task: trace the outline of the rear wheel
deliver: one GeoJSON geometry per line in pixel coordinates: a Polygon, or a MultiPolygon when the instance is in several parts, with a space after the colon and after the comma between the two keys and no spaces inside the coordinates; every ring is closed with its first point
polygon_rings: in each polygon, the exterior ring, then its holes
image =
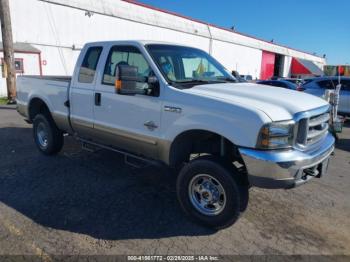
{"type": "Polygon", "coordinates": [[[248,195],[248,187],[239,182],[239,175],[237,170],[233,167],[232,169],[211,157],[204,157],[192,161],[181,170],[177,180],[177,195],[181,206],[185,212],[196,221],[204,225],[218,229],[224,228],[229,226],[236,222],[240,215],[241,207],[248,195]]]}
{"type": "Polygon", "coordinates": [[[38,114],[34,119],[33,124],[33,137],[36,144],[39,150],[43,153],[47,155],[52,155],[58,153],[62,149],[64,141],[63,134],[56,126],[54,122],[51,117],[42,114],[38,114]]]}

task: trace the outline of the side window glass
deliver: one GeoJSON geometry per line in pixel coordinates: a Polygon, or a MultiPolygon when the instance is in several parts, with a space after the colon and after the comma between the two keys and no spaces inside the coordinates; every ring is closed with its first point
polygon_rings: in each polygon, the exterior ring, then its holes
{"type": "MultiPolygon", "coordinates": [[[[141,53],[136,47],[130,46],[113,46],[108,56],[105,67],[103,76],[102,83],[106,85],[114,85],[115,81],[115,76],[118,65],[125,65],[134,66],[138,68],[138,75],[141,77],[147,77],[151,75],[152,71],[146,60],[141,53]]],[[[138,87],[142,89],[148,88],[148,83],[137,83],[138,87]]]]}
{"type": "MultiPolygon", "coordinates": [[[[332,88],[332,89],[336,88],[337,84],[338,86],[339,81],[337,80],[332,80],[333,83],[332,88]]],[[[342,81],[341,80],[341,82],[342,82],[342,81]]]]}
{"type": "Polygon", "coordinates": [[[130,52],[129,55],[128,64],[131,66],[136,66],[138,69],[139,76],[148,77],[151,71],[149,66],[147,62],[144,58],[141,53],[136,53],[130,52]]]}
{"type": "Polygon", "coordinates": [[[102,51],[102,47],[90,47],[87,51],[79,71],[78,80],[78,82],[83,83],[92,83],[94,79],[98,62],[102,51]]]}
{"type": "Polygon", "coordinates": [[[325,81],[320,81],[318,84],[321,88],[326,89],[334,89],[334,87],[332,81],[328,80],[323,80],[325,81]]]}
{"type": "Polygon", "coordinates": [[[350,91],[350,80],[341,80],[342,87],[340,88],[344,91],[350,91]]]}

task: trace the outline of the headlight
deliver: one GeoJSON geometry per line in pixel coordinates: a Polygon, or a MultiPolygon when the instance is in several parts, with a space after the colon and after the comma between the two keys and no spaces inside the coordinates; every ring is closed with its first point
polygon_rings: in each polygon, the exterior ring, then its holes
{"type": "Polygon", "coordinates": [[[260,132],[258,140],[257,147],[263,149],[269,149],[288,148],[293,145],[293,137],[294,121],[285,121],[281,122],[274,122],[264,125],[260,132]]]}

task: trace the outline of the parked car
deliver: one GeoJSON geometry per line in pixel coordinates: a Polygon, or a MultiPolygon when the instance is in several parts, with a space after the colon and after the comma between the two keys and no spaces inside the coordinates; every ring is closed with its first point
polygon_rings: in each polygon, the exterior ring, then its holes
{"type": "Polygon", "coordinates": [[[304,81],[303,79],[295,78],[282,78],[284,79],[280,79],[278,80],[282,80],[290,82],[300,86],[301,85],[305,82],[304,81]]]}
{"type": "Polygon", "coordinates": [[[237,81],[243,83],[248,81],[241,77],[241,76],[238,71],[233,70],[231,73],[235,78],[237,81]]]}
{"type": "Polygon", "coordinates": [[[299,91],[304,91],[304,89],[298,85],[286,80],[264,80],[260,81],[255,82],[258,84],[274,86],[299,91]]]}
{"type": "Polygon", "coordinates": [[[287,81],[293,83],[297,85],[302,85],[300,84],[304,83],[304,79],[296,78],[290,78],[280,77],[274,76],[269,80],[280,80],[287,81]]]}
{"type": "MultiPolygon", "coordinates": [[[[306,80],[302,86],[305,90],[305,92],[319,97],[324,97],[325,91],[328,89],[333,89],[337,86],[339,81],[338,77],[334,76],[335,77],[319,77],[306,80]]],[[[341,85],[342,85],[340,93],[340,99],[339,103],[338,112],[342,114],[350,114],[350,77],[341,77],[341,85]]]]}
{"type": "Polygon", "coordinates": [[[253,81],[253,79],[252,75],[240,75],[240,78],[245,80],[245,81],[249,82],[253,81]]]}
{"type": "Polygon", "coordinates": [[[86,44],[81,51],[72,78],[18,76],[18,112],[24,116],[28,122],[33,124],[33,135],[36,146],[45,155],[55,155],[62,149],[65,134],[73,135],[85,145],[102,148],[124,154],[129,164],[132,159],[137,162],[144,161],[151,164],[165,166],[173,169],[177,175],[176,189],[179,202],[184,211],[196,221],[213,228],[224,228],[234,223],[247,205],[249,186],[269,188],[291,188],[301,185],[313,178],[319,178],[326,174],[330,156],[334,148],[334,138],[328,131],[329,103],[317,97],[280,88],[263,89],[258,85],[250,83],[238,83],[222,65],[202,50],[184,46],[147,41],[112,41],[86,44]]]}

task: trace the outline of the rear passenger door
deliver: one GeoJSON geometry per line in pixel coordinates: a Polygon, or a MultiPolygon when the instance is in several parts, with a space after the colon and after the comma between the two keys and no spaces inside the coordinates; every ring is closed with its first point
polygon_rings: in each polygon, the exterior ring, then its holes
{"type": "MultiPolygon", "coordinates": [[[[126,65],[138,67],[138,73],[140,77],[147,77],[153,75],[153,71],[142,53],[138,47],[130,45],[117,45],[110,48],[106,58],[102,59],[106,62],[102,67],[101,74],[96,84],[95,95],[99,96],[99,103],[95,103],[94,108],[94,129],[98,142],[127,150],[131,152],[155,158],[157,158],[157,147],[160,127],[161,107],[161,101],[158,96],[152,95],[122,95],[117,93],[115,89],[115,76],[117,65],[126,65]]],[[[138,83],[140,89],[148,89],[148,83],[138,83]]]]}
{"type": "Polygon", "coordinates": [[[86,47],[86,53],[83,48],[82,53],[78,60],[76,68],[74,73],[70,90],[70,114],[71,124],[75,132],[77,132],[80,137],[90,137],[93,129],[93,120],[94,90],[97,76],[96,69],[98,65],[103,48],[102,46],[92,46],[90,47],[86,47]]]}

